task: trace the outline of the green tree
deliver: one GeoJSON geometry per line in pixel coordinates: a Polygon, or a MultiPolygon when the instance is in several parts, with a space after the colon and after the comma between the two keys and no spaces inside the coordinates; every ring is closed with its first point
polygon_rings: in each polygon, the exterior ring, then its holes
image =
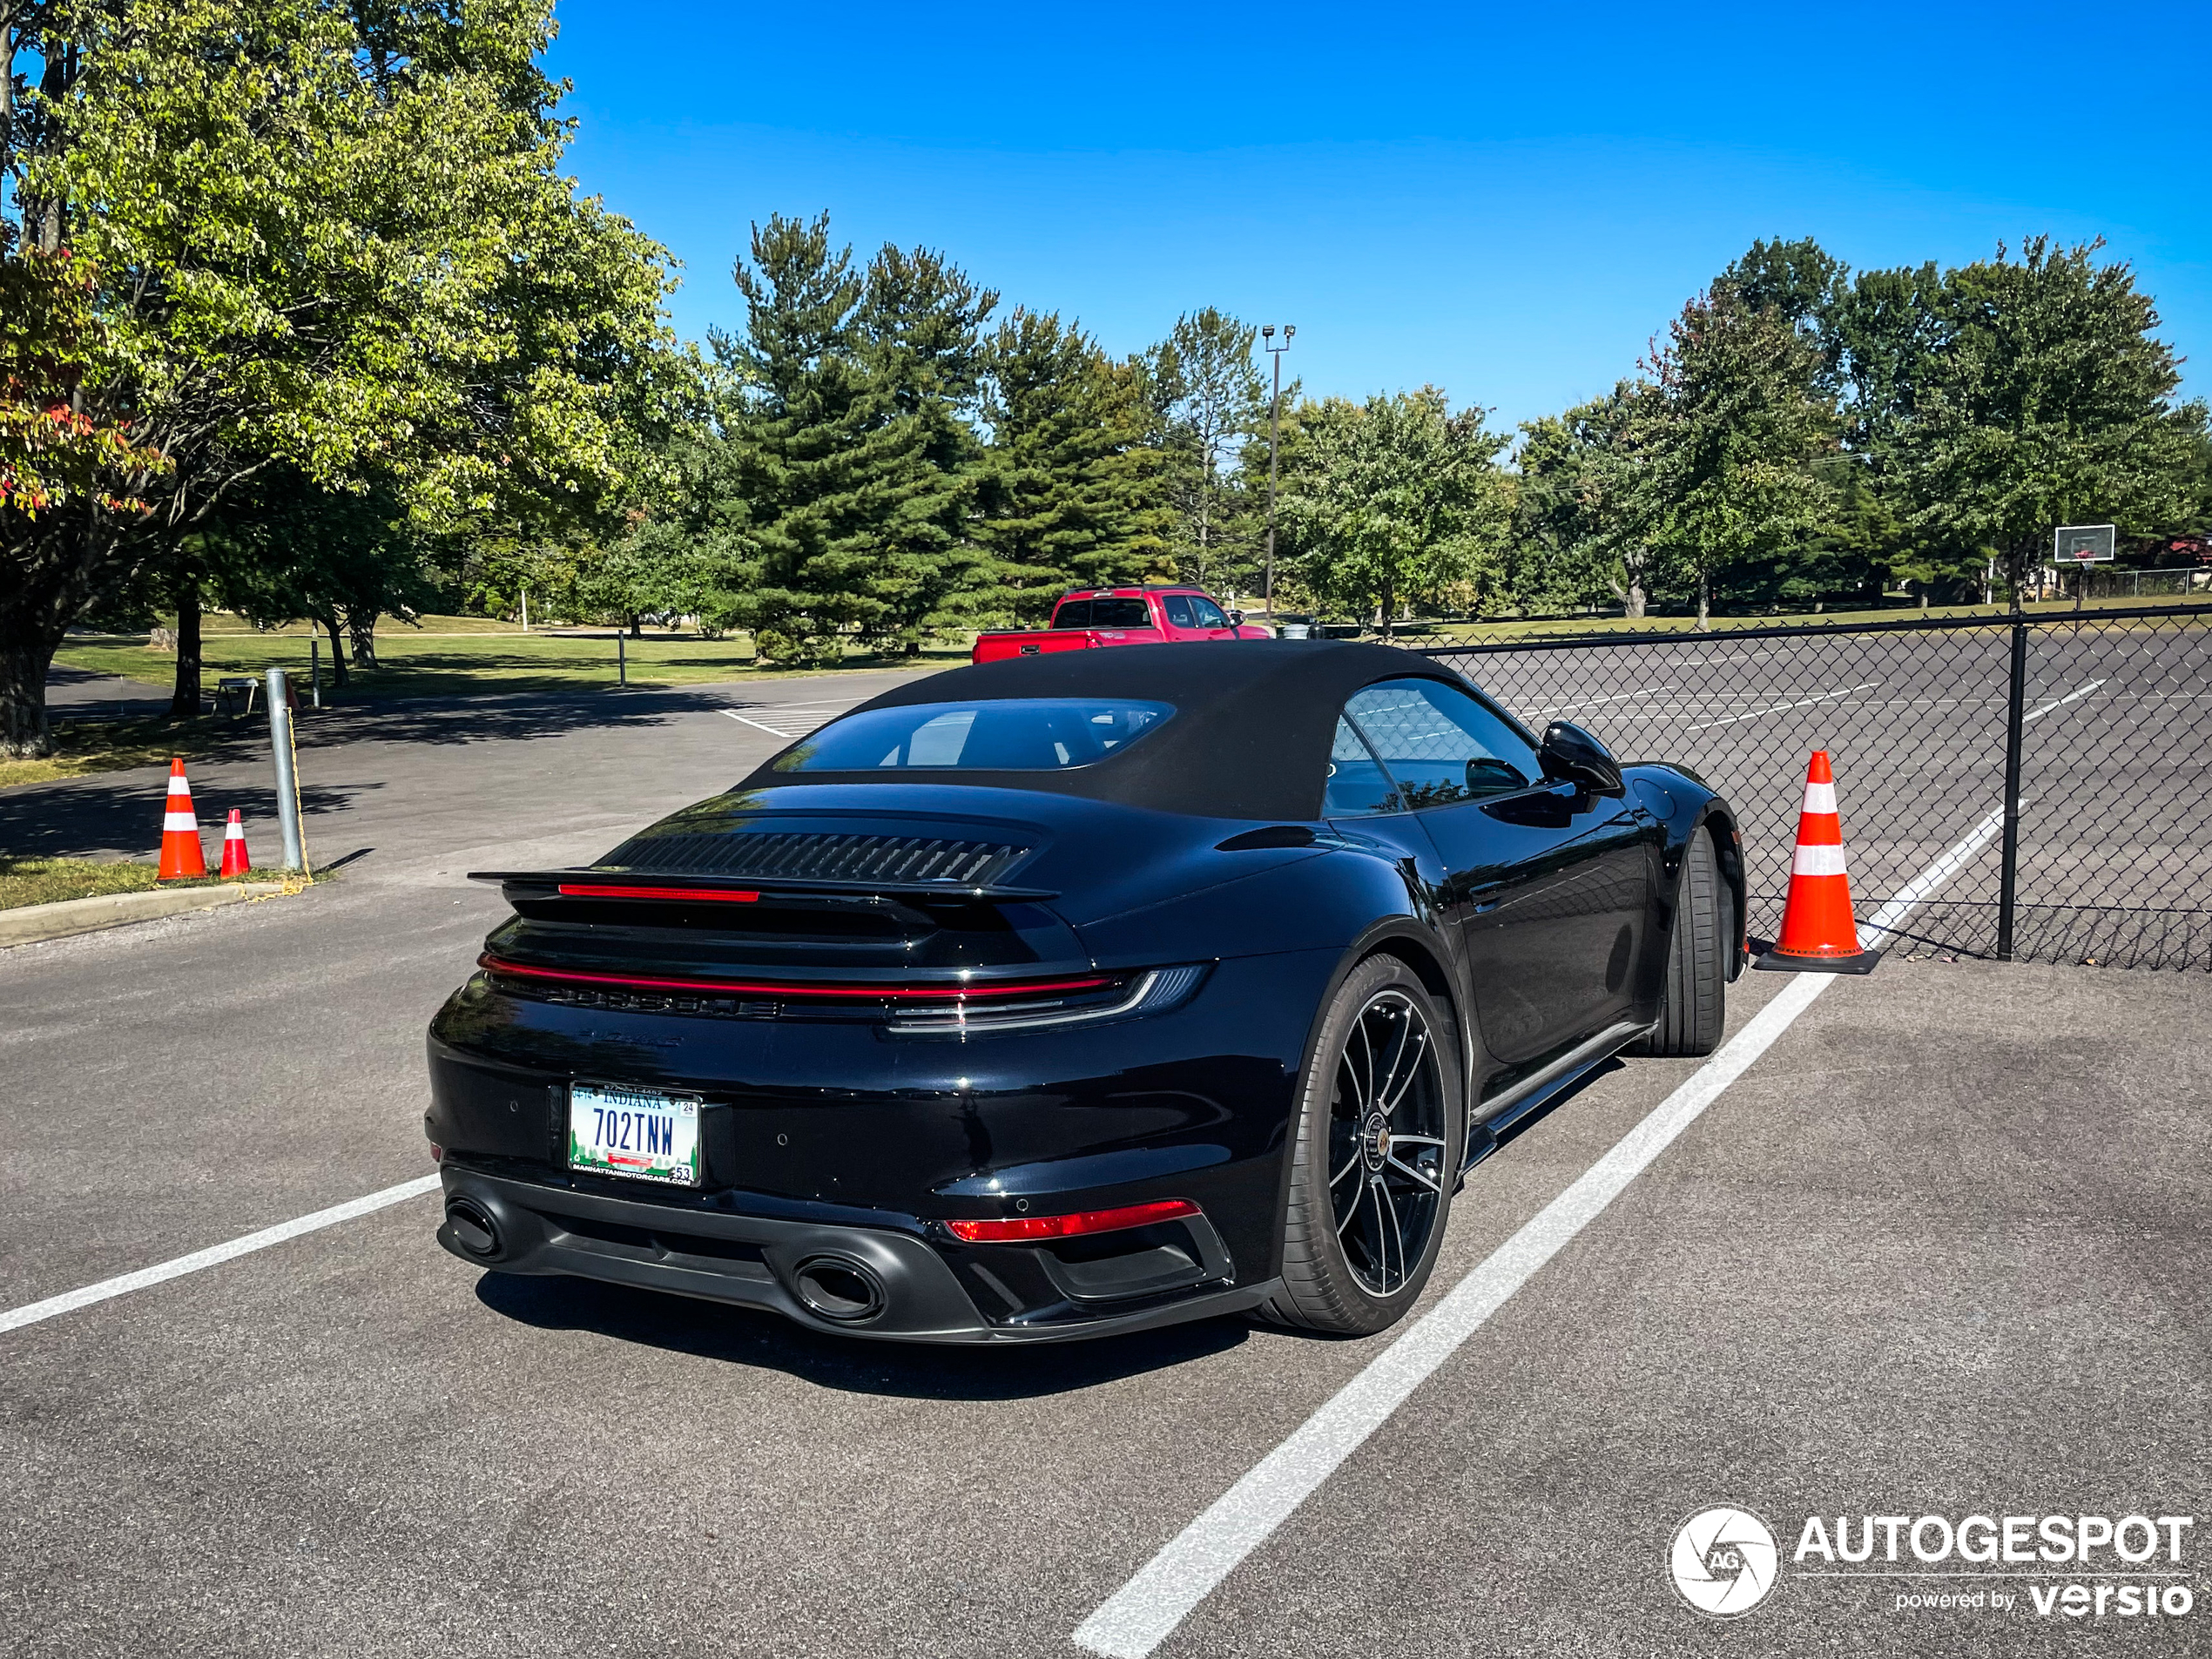
{"type": "Polygon", "coordinates": [[[1264,433],[1270,388],[1252,360],[1258,328],[1209,307],[1179,318],[1168,337],[1148,354],[1147,369],[1160,422],[1159,441],[1171,458],[1169,482],[1178,519],[1172,550],[1184,578],[1197,586],[1249,590],[1258,563],[1255,507],[1243,462],[1248,444],[1264,433]]]}
{"type": "Polygon", "coordinates": [[[105,456],[71,510],[36,514],[0,506],[0,751],[37,753],[46,744],[43,684],[52,653],[71,621],[179,558],[229,496],[260,474],[287,466],[333,489],[393,489],[410,516],[433,524],[472,513],[588,512],[622,495],[638,453],[627,436],[645,361],[665,349],[658,305],[669,279],[662,251],[574,190],[557,170],[570,130],[536,63],[551,30],[546,0],[466,9],[410,0],[359,9],[319,0],[88,0],[8,10],[0,33],[8,94],[3,200],[13,206],[0,262],[70,251],[98,275],[91,307],[99,327],[70,400],[94,430],[120,434],[130,453],[105,456]]]}
{"type": "Polygon", "coordinates": [[[773,660],[835,661],[847,638],[911,653],[980,602],[989,583],[986,558],[965,535],[979,476],[979,447],[964,417],[977,395],[982,359],[981,327],[997,300],[934,253],[884,248],[863,274],[853,270],[851,247],[833,248],[826,213],[808,222],[776,216],[753,228],[750,253],[733,271],[748,310],[744,335],[714,337],[716,356],[738,388],[718,421],[719,454],[696,472],[714,497],[691,509],[695,522],[712,520],[724,550],[716,620],[753,629],[763,653],[773,660]]]}
{"type": "Polygon", "coordinates": [[[1522,424],[1517,452],[1513,538],[1505,560],[1503,595],[1512,605],[1527,613],[1540,613],[1617,598],[1628,603],[1630,615],[1642,616],[1645,604],[1643,542],[1619,537],[1619,486],[1625,481],[1613,447],[1621,421],[1622,393],[1522,424]]]}
{"type": "Polygon", "coordinates": [[[988,615],[993,620],[1039,621],[1068,588],[1135,583],[1160,567],[1175,520],[1167,496],[1170,456],[1149,442],[1145,390],[1137,365],[1114,362],[1090,338],[1055,314],[1017,309],[991,338],[986,409],[992,433],[978,536],[992,559],[988,615]]]}
{"type": "Polygon", "coordinates": [[[2155,336],[2160,319],[2126,263],[2097,263],[2101,242],[2060,249],[2042,237],[2028,239],[2015,260],[2001,245],[1994,259],[1945,273],[1882,273],[1861,280],[1845,332],[1867,445],[1906,507],[1911,528],[1959,579],[1972,581],[1987,551],[2006,562],[2016,594],[2060,523],[2112,521],[2127,535],[2150,534],[2183,512],[2207,415],[2202,402],[2175,403],[2180,373],[2173,349],[2155,336]]]}
{"type": "Polygon", "coordinates": [[[1507,440],[1485,428],[1480,408],[1453,415],[1442,391],[1426,387],[1417,393],[1372,397],[1360,406],[1339,403],[1312,412],[1278,509],[1294,531],[1299,580],[1320,600],[1371,615],[1386,635],[1406,605],[1437,599],[1455,590],[1477,600],[1494,584],[1510,526],[1510,495],[1495,460],[1507,440]]]}
{"type": "Polygon", "coordinates": [[[1652,544],[1695,586],[1699,626],[1710,618],[1716,576],[1754,563],[1783,561],[1816,529],[1831,493],[1811,464],[1837,444],[1833,401],[1818,388],[1820,361],[1811,341],[1777,307],[1753,310],[1726,287],[1690,301],[1670,326],[1669,342],[1649,364],[1655,395],[1635,400],[1631,416],[1635,445],[1645,463],[1636,481],[1642,523],[1652,544]]]}
{"type": "Polygon", "coordinates": [[[1814,378],[1822,390],[1832,395],[1839,390],[1841,349],[1836,325],[1838,312],[1848,291],[1849,266],[1826,253],[1813,238],[1791,241],[1755,239],[1747,252],[1726,267],[1711,286],[1713,297],[1730,299],[1751,313],[1771,312],[1800,334],[1820,354],[1814,378]]]}
{"type": "Polygon", "coordinates": [[[294,466],[264,470],[227,497],[185,549],[185,570],[228,608],[265,627],[308,620],[327,634],[334,685],[347,685],[351,669],[376,669],[375,631],[379,619],[388,613],[409,620],[432,599],[424,533],[410,518],[400,489],[389,480],[374,477],[360,490],[337,490],[317,483],[294,466]]]}

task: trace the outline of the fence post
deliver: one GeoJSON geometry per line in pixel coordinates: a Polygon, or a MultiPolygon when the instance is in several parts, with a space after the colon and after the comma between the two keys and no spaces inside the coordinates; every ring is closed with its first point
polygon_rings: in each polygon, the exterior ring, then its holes
{"type": "Polygon", "coordinates": [[[1996,956],[2001,962],[2013,960],[2018,855],[2020,777],[2022,762],[2028,631],[2024,621],[2015,620],[2012,624],[2003,809],[2000,894],[1996,956]]]}

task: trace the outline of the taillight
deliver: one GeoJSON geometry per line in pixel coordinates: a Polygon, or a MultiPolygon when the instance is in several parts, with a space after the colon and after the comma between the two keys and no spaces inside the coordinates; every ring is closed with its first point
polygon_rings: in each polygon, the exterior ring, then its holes
{"type": "Polygon", "coordinates": [[[967,1243],[1013,1243],[1041,1241],[1127,1230],[1200,1215],[1200,1206],[1190,1200],[1170,1199],[1112,1209],[1050,1217],[949,1221],[944,1224],[954,1236],[967,1243]]]}
{"type": "Polygon", "coordinates": [[[1036,981],[969,981],[867,984],[644,976],[535,967],[512,961],[487,952],[478,957],[478,966],[493,974],[556,983],[688,992],[718,992],[773,997],[797,1002],[817,1000],[914,1001],[960,1003],[971,1000],[1032,997],[1049,994],[1096,991],[1116,986],[1120,975],[1104,974],[1036,981]]]}
{"type": "Polygon", "coordinates": [[[666,901],[706,901],[749,903],[757,902],[760,895],[757,890],[741,890],[579,884],[559,884],[556,890],[561,896],[666,901]]]}
{"type": "Polygon", "coordinates": [[[1110,999],[1069,1002],[1063,999],[983,1004],[948,1001],[936,1007],[899,1011],[887,1028],[891,1035],[919,1037],[974,1037],[1101,1022],[1159,1013],[1179,1005],[1192,995],[1205,974],[1204,964],[1194,964],[1140,972],[1110,999]]]}

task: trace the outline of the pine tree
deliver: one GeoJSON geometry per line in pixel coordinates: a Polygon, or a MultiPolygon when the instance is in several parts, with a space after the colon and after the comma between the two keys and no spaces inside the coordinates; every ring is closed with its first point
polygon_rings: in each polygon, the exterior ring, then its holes
{"type": "Polygon", "coordinates": [[[853,272],[851,248],[832,249],[826,214],[807,223],[777,216],[754,227],[750,258],[738,260],[733,274],[749,310],[744,337],[715,336],[717,358],[736,375],[740,391],[723,419],[722,453],[700,471],[718,502],[693,514],[718,520],[725,547],[721,597],[711,620],[749,627],[769,660],[835,662],[847,641],[914,652],[926,637],[954,626],[969,593],[988,584],[965,530],[977,483],[980,448],[963,416],[977,394],[982,323],[997,300],[934,253],[884,248],[863,274],[853,272]]]}
{"type": "Polygon", "coordinates": [[[994,435],[978,536],[989,556],[989,610],[995,620],[1041,620],[1056,597],[1071,587],[1116,585],[1138,581],[1162,567],[1174,516],[1167,499],[1168,455],[1148,441],[1145,388],[1136,366],[1115,362],[1076,327],[1063,326],[1057,314],[1018,310],[990,339],[988,415],[994,435]]]}
{"type": "Polygon", "coordinates": [[[982,330],[1000,296],[978,287],[940,253],[919,247],[908,252],[887,244],[870,263],[860,314],[860,351],[880,420],[905,436],[896,469],[880,481],[880,525],[876,556],[854,571],[860,586],[882,609],[861,631],[865,643],[912,655],[926,638],[954,630],[975,613],[989,584],[988,557],[969,536],[984,457],[972,420],[978,412],[985,352],[982,330]]]}

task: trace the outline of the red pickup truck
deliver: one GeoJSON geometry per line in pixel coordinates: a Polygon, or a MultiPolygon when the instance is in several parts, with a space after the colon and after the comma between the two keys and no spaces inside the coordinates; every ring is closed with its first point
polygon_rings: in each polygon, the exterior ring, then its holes
{"type": "Polygon", "coordinates": [[[1194,587],[1149,586],[1078,590],[1062,596],[1046,631],[988,632],[977,637],[970,660],[977,664],[1013,657],[1130,644],[1270,638],[1270,629],[1244,623],[1241,611],[1224,611],[1216,600],[1194,587]]]}

